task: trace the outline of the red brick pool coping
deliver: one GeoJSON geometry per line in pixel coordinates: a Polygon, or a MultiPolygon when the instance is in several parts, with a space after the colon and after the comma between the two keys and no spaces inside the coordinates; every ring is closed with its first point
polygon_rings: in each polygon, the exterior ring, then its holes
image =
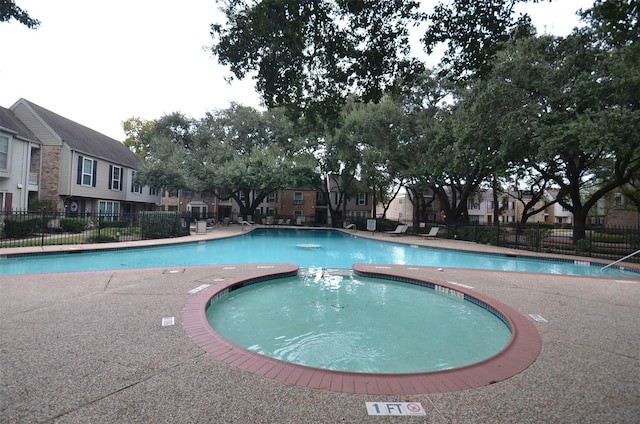
{"type": "Polygon", "coordinates": [[[537,329],[528,319],[514,309],[496,300],[465,288],[421,276],[420,270],[428,267],[397,265],[380,265],[358,264],[352,266],[355,272],[387,278],[412,280],[432,284],[473,297],[498,311],[508,323],[512,331],[511,339],[505,348],[497,354],[480,362],[459,368],[423,373],[389,374],[375,374],[337,371],[315,368],[286,362],[253,352],[224,338],[211,327],[206,317],[205,311],[211,299],[231,287],[247,281],[272,279],[296,274],[299,266],[292,264],[263,264],[259,265],[228,265],[242,271],[242,276],[227,279],[222,283],[203,290],[186,304],[182,316],[183,327],[194,343],[220,361],[248,372],[285,383],[308,388],[356,394],[403,395],[441,393],[478,388],[505,380],[525,370],[535,361],[541,351],[542,341],[537,329]]]}

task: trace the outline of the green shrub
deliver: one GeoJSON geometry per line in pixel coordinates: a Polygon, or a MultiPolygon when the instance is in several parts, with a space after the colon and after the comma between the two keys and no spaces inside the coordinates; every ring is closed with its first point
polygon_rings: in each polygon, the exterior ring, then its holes
{"type": "Polygon", "coordinates": [[[188,235],[189,233],[189,226],[187,221],[184,225],[181,215],[175,212],[156,212],[142,211],[139,216],[139,222],[141,227],[142,239],[152,239],[165,238],[188,235]]]}
{"type": "Polygon", "coordinates": [[[18,215],[7,217],[4,222],[4,237],[9,238],[20,238],[25,237],[42,230],[42,219],[40,216],[28,215],[18,215]]]}
{"type": "MultiPolygon", "coordinates": [[[[376,223],[376,227],[377,231],[391,231],[395,230],[397,226],[401,224],[399,221],[394,221],[386,219],[384,219],[378,218],[376,223]]],[[[362,226],[365,230],[367,225],[366,220],[362,225],[362,226]]]]}
{"type": "Polygon", "coordinates": [[[62,218],[60,221],[60,226],[64,232],[77,233],[84,231],[87,228],[88,222],[87,220],[79,218],[62,218]]]}
{"type": "Polygon", "coordinates": [[[42,209],[46,209],[48,211],[56,211],[57,209],[56,205],[53,201],[49,200],[39,200],[35,201],[30,201],[29,204],[28,209],[31,211],[37,211],[42,209]]]}
{"type": "Polygon", "coordinates": [[[592,241],[588,239],[584,238],[584,239],[577,240],[575,243],[575,250],[577,254],[586,254],[591,252],[592,250],[592,241]]]}
{"type": "Polygon", "coordinates": [[[129,222],[127,221],[100,221],[100,227],[103,228],[125,228],[129,226],[129,222]]]}
{"type": "Polygon", "coordinates": [[[536,227],[525,228],[525,237],[528,249],[528,250],[539,251],[542,246],[542,242],[551,234],[552,230],[548,225],[540,225],[536,227]]]}
{"type": "Polygon", "coordinates": [[[99,234],[96,232],[93,233],[87,237],[86,241],[90,243],[99,243],[114,242],[118,241],[116,236],[109,234],[99,234]]]}
{"type": "Polygon", "coordinates": [[[447,232],[447,234],[456,234],[456,238],[460,240],[464,240],[476,242],[484,244],[497,245],[499,237],[499,229],[492,226],[481,226],[476,225],[472,226],[458,226],[457,229],[447,232]]]}

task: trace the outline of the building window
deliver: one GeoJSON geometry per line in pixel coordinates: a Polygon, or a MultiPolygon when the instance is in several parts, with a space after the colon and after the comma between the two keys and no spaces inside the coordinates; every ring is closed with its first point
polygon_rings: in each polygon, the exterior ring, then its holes
{"type": "Polygon", "coordinates": [[[294,194],[294,204],[299,205],[303,204],[303,192],[299,191],[295,191],[294,194]]]}
{"type": "Polygon", "coordinates": [[[622,208],[624,205],[623,197],[621,193],[616,193],[614,199],[614,206],[617,208],[622,208]]]}
{"type": "Polygon", "coordinates": [[[105,201],[101,200],[99,203],[99,208],[100,218],[105,221],[118,221],[119,216],[120,206],[118,201],[105,201]]]}
{"type": "Polygon", "coordinates": [[[150,187],[149,192],[150,195],[152,196],[156,196],[157,194],[157,189],[152,187],[150,187]]]}
{"type": "Polygon", "coordinates": [[[367,193],[358,193],[358,205],[367,205],[367,193]]]}
{"type": "Polygon", "coordinates": [[[122,191],[122,173],[123,169],[121,167],[110,165],[109,168],[109,189],[113,190],[122,191]]]}
{"type": "Polygon", "coordinates": [[[267,203],[276,203],[277,201],[277,192],[271,192],[267,197],[267,203]]]}
{"type": "Polygon", "coordinates": [[[295,219],[303,217],[303,211],[301,210],[294,210],[293,213],[295,219]]]}
{"type": "Polygon", "coordinates": [[[92,159],[80,156],[78,158],[78,167],[77,184],[85,186],[90,186],[95,187],[96,185],[97,165],[97,161],[92,159]]]}
{"type": "Polygon", "coordinates": [[[131,177],[131,192],[134,193],[142,193],[142,187],[141,185],[137,185],[134,183],[135,177],[135,172],[132,172],[131,177]]]}
{"type": "Polygon", "coordinates": [[[9,154],[9,138],[4,136],[0,136],[0,170],[7,171],[9,162],[8,158],[9,154]]]}

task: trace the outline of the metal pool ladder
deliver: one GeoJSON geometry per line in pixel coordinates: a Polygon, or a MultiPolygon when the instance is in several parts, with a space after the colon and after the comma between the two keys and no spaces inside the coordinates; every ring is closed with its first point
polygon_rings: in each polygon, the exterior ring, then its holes
{"type": "Polygon", "coordinates": [[[605,269],[622,261],[624,261],[624,260],[640,253],[640,250],[638,250],[634,252],[615,261],[607,265],[603,266],[600,270],[600,272],[604,271],[605,269]]]}

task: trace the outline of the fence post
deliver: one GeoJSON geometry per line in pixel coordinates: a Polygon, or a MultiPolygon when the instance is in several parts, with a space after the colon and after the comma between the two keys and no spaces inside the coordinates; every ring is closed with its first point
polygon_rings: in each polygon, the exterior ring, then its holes
{"type": "Polygon", "coordinates": [[[42,208],[41,211],[41,226],[42,224],[41,231],[41,247],[45,246],[44,245],[44,241],[46,229],[47,222],[46,221],[46,208],[42,208]]]}

